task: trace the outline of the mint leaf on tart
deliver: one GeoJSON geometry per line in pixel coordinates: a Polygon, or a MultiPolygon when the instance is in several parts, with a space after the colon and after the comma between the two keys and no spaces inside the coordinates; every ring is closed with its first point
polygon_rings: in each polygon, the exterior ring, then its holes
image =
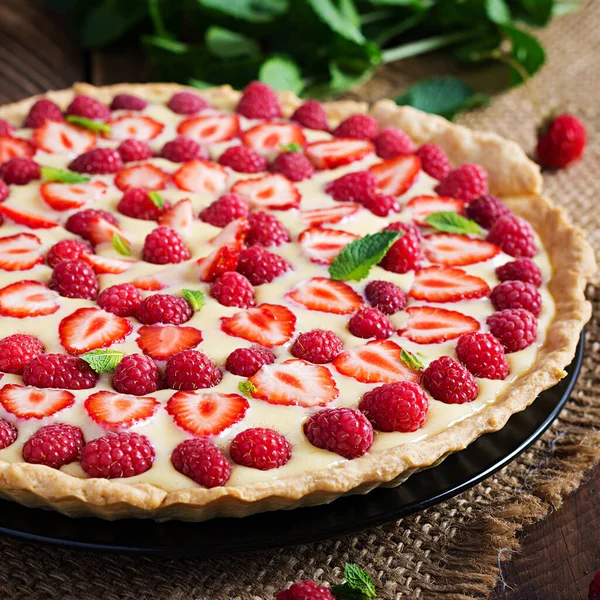
{"type": "Polygon", "coordinates": [[[402,236],[403,232],[385,230],[372,234],[368,234],[362,238],[355,239],[341,250],[328,269],[332,280],[346,280],[359,281],[367,277],[372,266],[380,262],[394,243],[402,236]]]}
{"type": "Polygon", "coordinates": [[[109,134],[111,129],[108,124],[75,115],[68,115],[66,118],[67,122],[81,127],[89,130],[95,133],[102,133],[109,134]]]}
{"type": "Polygon", "coordinates": [[[153,204],[161,211],[164,207],[165,203],[163,197],[158,192],[154,191],[149,191],[148,195],[153,204]]]}
{"type": "Polygon", "coordinates": [[[298,143],[294,142],[293,143],[285,144],[281,144],[280,147],[281,152],[297,152],[301,150],[301,146],[298,143]]]}
{"type": "Polygon", "coordinates": [[[474,221],[466,218],[452,211],[439,211],[431,214],[425,218],[425,222],[430,226],[440,231],[459,234],[481,234],[481,227],[474,221]]]}
{"type": "Polygon", "coordinates": [[[40,171],[42,176],[45,180],[53,182],[67,183],[72,184],[89,182],[91,178],[90,176],[67,170],[46,166],[41,166],[40,171]]]}
{"type": "Polygon", "coordinates": [[[114,373],[116,367],[120,362],[124,356],[124,353],[116,350],[108,349],[98,349],[82,354],[80,357],[97,373],[114,373]]]}
{"type": "Polygon", "coordinates": [[[409,368],[415,370],[424,370],[424,363],[420,360],[419,355],[411,353],[406,350],[402,348],[400,357],[403,363],[409,368]]]}
{"type": "Polygon", "coordinates": [[[359,568],[356,564],[347,563],[344,572],[345,583],[341,585],[337,585],[332,588],[335,598],[354,598],[366,600],[371,599],[376,597],[376,590],[374,581],[370,574],[359,568]]]}
{"type": "Polygon", "coordinates": [[[112,245],[115,250],[120,254],[126,256],[131,256],[131,247],[129,241],[120,235],[114,232],[112,239],[112,245]]]}
{"type": "Polygon", "coordinates": [[[205,304],[204,295],[202,291],[197,290],[183,289],[182,292],[183,297],[187,300],[190,305],[195,312],[199,311],[205,304]]]}
{"type": "Polygon", "coordinates": [[[256,387],[250,380],[239,382],[238,387],[239,391],[245,396],[249,398],[253,398],[253,393],[257,391],[256,387]]]}

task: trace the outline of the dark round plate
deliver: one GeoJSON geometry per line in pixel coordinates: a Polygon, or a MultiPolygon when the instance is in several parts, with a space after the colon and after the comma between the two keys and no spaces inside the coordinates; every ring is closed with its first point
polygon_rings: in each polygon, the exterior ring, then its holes
{"type": "Polygon", "coordinates": [[[111,522],[93,518],[72,519],[53,512],[28,508],[9,501],[0,501],[0,532],[32,541],[56,544],[90,550],[174,554],[209,555],[265,549],[310,542],[356,532],[394,520],[441,502],[470,488],[508,464],[539,438],[557,416],[569,397],[581,368],[584,347],[582,334],[574,361],[567,369],[568,375],[557,385],[541,394],[531,406],[510,418],[509,425],[495,433],[482,436],[466,449],[448,457],[440,466],[415,474],[397,488],[379,488],[365,495],[346,496],[328,505],[285,511],[269,512],[243,518],[243,528],[238,519],[218,519],[201,523],[170,522],[160,523],[130,519],[111,522]]]}

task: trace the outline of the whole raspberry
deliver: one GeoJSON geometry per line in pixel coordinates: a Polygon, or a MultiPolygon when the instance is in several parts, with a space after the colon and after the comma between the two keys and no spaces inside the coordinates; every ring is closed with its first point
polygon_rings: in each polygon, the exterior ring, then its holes
{"type": "Polygon", "coordinates": [[[89,174],[112,174],[120,171],[123,167],[123,161],[118,151],[112,148],[95,148],[80,155],[68,164],[68,169],[72,171],[89,174]]]}
{"type": "Polygon", "coordinates": [[[171,457],[171,462],[176,470],[206,488],[211,488],[225,485],[231,475],[231,466],[222,451],[205,438],[194,438],[185,440],[178,445],[174,450],[171,457]]]}
{"type": "Polygon", "coordinates": [[[312,164],[306,156],[300,152],[295,151],[285,152],[278,155],[271,167],[271,171],[280,173],[291,181],[296,182],[311,178],[315,171],[312,164]]]}
{"type": "Polygon", "coordinates": [[[504,350],[501,343],[491,333],[485,333],[471,332],[460,337],[456,347],[456,352],[459,359],[474,376],[488,379],[501,380],[506,378],[509,373],[509,366],[506,360],[504,350]]]}
{"type": "Polygon", "coordinates": [[[157,365],[147,356],[140,354],[132,354],[126,356],[117,364],[112,381],[113,388],[120,393],[141,396],[155,392],[161,387],[161,380],[157,365]]]}
{"type": "Polygon", "coordinates": [[[315,329],[299,335],[290,348],[290,353],[296,357],[315,364],[324,364],[333,361],[343,350],[343,344],[339,337],[333,331],[320,329],[315,329]]]}
{"type": "Polygon", "coordinates": [[[291,117],[291,120],[297,122],[302,126],[309,129],[328,131],[329,128],[325,111],[322,104],[315,100],[308,100],[295,110],[291,117]]]}
{"type": "Polygon", "coordinates": [[[3,119],[0,119],[0,136],[11,136],[14,131],[15,128],[7,121],[3,119]]]}
{"type": "Polygon", "coordinates": [[[507,353],[515,352],[523,349],[531,345],[535,340],[537,336],[537,320],[532,313],[524,309],[516,308],[518,309],[506,309],[495,313],[488,317],[486,321],[491,333],[501,342],[507,353]]]}
{"type": "Polygon", "coordinates": [[[422,378],[422,385],[431,395],[435,399],[448,404],[462,404],[474,400],[479,395],[479,387],[472,374],[461,364],[449,356],[443,356],[430,363],[423,373],[422,378]]]}
{"type": "Polygon", "coordinates": [[[335,129],[333,133],[336,137],[349,138],[354,138],[366,140],[374,140],[377,136],[379,132],[379,126],[376,120],[371,116],[363,114],[355,114],[343,120],[335,129]]]}
{"type": "Polygon", "coordinates": [[[61,122],[65,120],[61,110],[55,103],[48,99],[42,98],[34,103],[29,112],[22,127],[31,128],[36,128],[41,126],[47,121],[61,122]]]}
{"type": "Polygon", "coordinates": [[[155,451],[148,437],[134,432],[121,432],[119,433],[110,433],[102,437],[92,440],[85,445],[81,453],[80,463],[83,470],[91,477],[112,478],[131,477],[144,473],[151,468],[155,458],[155,451]]]}
{"type": "Polygon", "coordinates": [[[108,120],[110,117],[110,109],[105,105],[101,103],[97,100],[87,95],[77,95],[66,109],[66,115],[73,115],[93,120],[104,121],[108,120]]]}
{"type": "Polygon", "coordinates": [[[65,228],[72,233],[87,239],[89,226],[94,219],[98,217],[102,218],[114,225],[118,225],[118,222],[116,218],[112,213],[99,209],[88,209],[72,214],[65,223],[65,228]]]}
{"type": "Polygon", "coordinates": [[[53,269],[49,287],[56,291],[62,296],[69,298],[78,298],[94,300],[98,294],[99,286],[97,277],[92,267],[86,262],[82,260],[70,260],[68,261],[62,261],[53,269]]]}
{"type": "Polygon", "coordinates": [[[9,446],[16,441],[18,436],[18,432],[15,426],[4,419],[0,419],[0,449],[3,449],[9,446]]]}
{"type": "Polygon", "coordinates": [[[540,267],[530,259],[526,258],[521,258],[507,263],[501,266],[496,268],[496,275],[500,281],[519,280],[533,285],[539,287],[542,283],[542,273],[540,267]]]}
{"type": "Polygon", "coordinates": [[[40,165],[31,159],[18,157],[8,160],[0,165],[0,176],[6,184],[21,185],[25,185],[33,181],[41,178],[40,165]]]}
{"type": "Polygon", "coordinates": [[[475,198],[487,193],[487,183],[488,175],[484,168],[479,165],[471,163],[466,163],[453,170],[435,187],[435,191],[441,196],[448,196],[460,199],[469,202],[475,198]]]}
{"type": "Polygon", "coordinates": [[[556,169],[565,167],[581,158],[587,143],[587,133],[584,125],[576,116],[569,114],[561,114],[550,120],[538,133],[538,139],[536,151],[538,162],[543,166],[556,169]]]}
{"type": "Polygon", "coordinates": [[[119,144],[117,150],[123,162],[127,163],[128,162],[146,160],[153,157],[153,152],[149,145],[144,140],[126,139],[119,144]]]}
{"type": "Polygon", "coordinates": [[[123,283],[108,287],[101,292],[97,299],[98,305],[104,310],[120,317],[136,316],[139,307],[142,301],[142,296],[139,290],[129,283],[123,283]]]}
{"type": "Polygon", "coordinates": [[[416,150],[416,146],[410,137],[403,131],[394,127],[388,127],[381,130],[374,141],[377,155],[383,159],[390,159],[402,155],[406,155],[413,154],[416,150]]]}
{"type": "Polygon", "coordinates": [[[138,320],[144,324],[171,324],[178,325],[186,322],[192,317],[192,310],[189,304],[184,298],[163,294],[155,294],[142,300],[138,308],[138,320]]]}
{"type": "Polygon", "coordinates": [[[600,600],[600,570],[594,576],[592,580],[589,585],[588,592],[588,600],[600,600]]]}
{"type": "Polygon", "coordinates": [[[225,306],[232,306],[242,308],[247,308],[255,306],[254,291],[252,285],[245,276],[239,273],[229,271],[220,276],[211,284],[210,293],[219,303],[225,306]]]}
{"type": "Polygon", "coordinates": [[[291,457],[292,451],[289,441],[282,435],[273,429],[263,428],[249,428],[236,435],[230,446],[230,454],[233,461],[240,465],[261,470],[269,470],[281,467],[287,463],[291,457]]]}
{"type": "Polygon", "coordinates": [[[92,247],[87,243],[83,241],[75,239],[63,239],[52,246],[49,251],[46,257],[46,263],[52,268],[56,267],[61,262],[65,260],[75,260],[80,258],[84,254],[92,254],[92,247]]]}
{"type": "Polygon", "coordinates": [[[291,265],[283,258],[277,254],[269,252],[260,246],[252,246],[240,252],[237,271],[246,277],[251,284],[255,286],[270,282],[287,271],[292,269],[291,265]]]}
{"type": "Polygon", "coordinates": [[[536,254],[537,248],[534,231],[531,225],[523,219],[514,215],[508,215],[500,218],[495,222],[488,234],[487,241],[497,245],[508,255],[519,258],[521,257],[530,258],[536,254]]]}
{"type": "Polygon", "coordinates": [[[542,300],[541,295],[537,288],[532,284],[517,280],[510,280],[501,283],[492,290],[490,297],[492,303],[496,310],[512,309],[521,308],[527,310],[537,317],[541,313],[542,300]]]}
{"type": "Polygon", "coordinates": [[[502,217],[511,214],[510,209],[497,197],[490,195],[482,195],[472,200],[468,205],[466,210],[466,214],[468,218],[473,220],[485,229],[490,229],[497,220],[502,217]]]}
{"type": "Polygon", "coordinates": [[[276,93],[271,87],[263,83],[252,81],[244,90],[236,109],[238,113],[250,119],[272,119],[281,117],[282,113],[276,93]]]}
{"type": "Polygon", "coordinates": [[[82,430],[78,427],[64,423],[55,423],[43,427],[36,431],[24,444],[22,450],[22,454],[24,461],[33,464],[40,464],[57,469],[78,459],[85,443],[82,430]]]}
{"type": "Polygon", "coordinates": [[[14,334],[0,340],[0,371],[21,375],[24,368],[31,360],[44,353],[44,348],[40,340],[32,335],[22,334],[14,334]]]}
{"type": "Polygon", "coordinates": [[[260,211],[249,215],[248,221],[249,225],[249,229],[246,238],[246,242],[248,246],[259,245],[265,247],[279,246],[290,241],[290,235],[284,226],[275,216],[265,212],[260,211]]]}
{"type": "Polygon", "coordinates": [[[137,96],[130,94],[117,94],[112,100],[110,107],[111,110],[117,110],[140,111],[144,110],[148,104],[145,100],[137,96]]]}
{"type": "Polygon", "coordinates": [[[354,335],[361,338],[365,338],[388,339],[394,332],[394,327],[390,320],[380,311],[376,308],[368,307],[359,310],[351,317],[348,324],[350,332],[354,335]]]}
{"type": "MultiPolygon", "coordinates": [[[[0,179],[0,203],[5,201],[8,198],[10,191],[7,184],[3,181],[5,180],[0,179]]],[[[0,221],[0,225],[2,222],[4,221],[0,221]]]]}
{"type": "Polygon", "coordinates": [[[387,216],[392,212],[400,212],[400,207],[395,197],[390,195],[378,194],[374,194],[365,198],[362,201],[363,206],[374,214],[381,217],[387,216]]]}
{"type": "Polygon", "coordinates": [[[424,144],[418,148],[415,154],[420,158],[422,170],[428,175],[440,181],[447,177],[451,170],[450,162],[444,151],[437,144],[424,144]]]}
{"type": "Polygon", "coordinates": [[[148,191],[143,188],[136,188],[132,187],[127,189],[124,193],[121,199],[117,205],[117,210],[121,213],[132,218],[144,220],[151,220],[156,221],[168,207],[168,203],[163,202],[162,209],[152,201],[148,191]]]}
{"type": "Polygon", "coordinates": [[[219,164],[229,167],[235,171],[245,173],[256,173],[266,171],[268,167],[268,163],[264,157],[253,149],[243,145],[236,145],[228,148],[221,154],[218,160],[219,164]]]}
{"type": "Polygon", "coordinates": [[[357,171],[345,175],[325,185],[325,191],[333,197],[336,201],[362,202],[367,198],[376,193],[377,180],[373,174],[369,171],[357,171]]]}
{"type": "Polygon", "coordinates": [[[336,600],[328,588],[318,585],[312,581],[308,580],[305,580],[294,584],[289,588],[278,593],[275,600],[336,600]]]}
{"type": "Polygon", "coordinates": [[[165,377],[166,385],[172,389],[188,391],[213,387],[219,383],[222,377],[221,373],[214,363],[204,354],[196,350],[187,350],[179,353],[172,356],[167,360],[165,368],[165,377]]]}
{"type": "Polygon", "coordinates": [[[399,231],[404,233],[392,246],[379,264],[383,268],[389,271],[402,274],[412,270],[417,270],[420,266],[421,255],[420,234],[417,228],[413,224],[400,222],[394,222],[387,226],[385,230],[399,231]]]}
{"type": "Polygon", "coordinates": [[[272,364],[275,360],[275,356],[270,349],[258,346],[236,349],[230,353],[226,360],[225,367],[232,374],[244,377],[249,377],[253,375],[265,364],[272,364]]]}
{"type": "Polygon", "coordinates": [[[311,444],[316,447],[336,453],[348,459],[356,458],[365,454],[373,444],[373,427],[367,418],[358,410],[350,408],[334,408],[332,409],[324,409],[311,415],[304,424],[304,433],[311,444]]]}
{"type": "Polygon", "coordinates": [[[240,218],[246,218],[249,213],[249,209],[248,205],[240,195],[233,192],[228,192],[213,202],[199,213],[199,217],[201,220],[217,227],[224,227],[233,220],[240,218]]]}
{"type": "Polygon", "coordinates": [[[375,280],[368,283],[365,289],[365,295],[370,304],[381,311],[384,315],[390,315],[402,310],[406,307],[407,299],[405,293],[396,285],[390,282],[379,280],[375,280]]]}
{"type": "Polygon", "coordinates": [[[160,154],[162,158],[179,163],[185,162],[200,158],[207,158],[206,151],[194,140],[185,136],[180,136],[164,144],[160,154]]]}
{"type": "Polygon", "coordinates": [[[182,238],[175,230],[165,226],[159,226],[146,236],[142,252],[142,257],[144,261],[155,264],[174,264],[182,262],[189,259],[191,255],[182,238]]]}
{"type": "Polygon", "coordinates": [[[169,109],[178,114],[189,115],[194,114],[208,107],[208,103],[198,95],[194,93],[186,91],[182,91],[174,94],[170,99],[167,105],[169,109]]]}
{"type": "Polygon", "coordinates": [[[88,389],[94,387],[98,376],[83,359],[65,354],[40,354],[26,365],[23,370],[23,380],[25,384],[40,388],[88,389]]]}

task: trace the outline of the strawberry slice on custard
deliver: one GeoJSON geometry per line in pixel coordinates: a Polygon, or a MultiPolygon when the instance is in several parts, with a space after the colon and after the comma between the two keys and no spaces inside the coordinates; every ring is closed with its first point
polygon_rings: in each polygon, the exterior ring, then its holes
{"type": "Polygon", "coordinates": [[[425,237],[423,246],[424,254],[430,262],[450,266],[464,266],[486,261],[496,256],[501,252],[499,247],[483,240],[472,238],[466,235],[452,234],[438,234],[425,237]]]}
{"type": "Polygon", "coordinates": [[[166,360],[171,356],[180,352],[191,349],[197,346],[203,339],[201,331],[193,327],[172,325],[144,325],[138,331],[138,337],[136,341],[141,350],[147,355],[156,360],[166,360]]]}
{"type": "Polygon", "coordinates": [[[7,317],[24,318],[50,315],[59,310],[60,306],[58,302],[58,294],[41,282],[29,280],[25,280],[10,284],[0,289],[0,314],[7,317]]]}
{"type": "Polygon", "coordinates": [[[0,269],[7,271],[22,271],[31,269],[36,265],[44,262],[44,258],[41,252],[42,244],[41,240],[35,235],[27,233],[21,233],[0,238],[0,269]]]}
{"type": "Polygon", "coordinates": [[[358,235],[341,230],[318,227],[312,227],[302,232],[298,239],[301,246],[303,254],[313,262],[320,264],[328,265],[332,263],[344,247],[359,237],[358,235]]]}
{"type": "Polygon", "coordinates": [[[363,298],[347,284],[341,281],[337,281],[322,277],[316,277],[300,283],[285,296],[292,301],[310,310],[339,314],[350,314],[356,312],[364,303],[363,298]]]}
{"type": "Polygon", "coordinates": [[[432,302],[452,302],[486,297],[491,291],[487,283],[479,277],[468,274],[461,269],[443,266],[432,266],[420,270],[416,274],[411,288],[408,295],[417,300],[422,300],[432,302]]]}
{"type": "Polygon", "coordinates": [[[404,327],[398,331],[399,334],[416,343],[423,344],[435,344],[459,338],[462,334],[480,330],[480,323],[474,318],[457,311],[428,306],[415,306],[407,309],[408,317],[404,327]]]}
{"type": "Polygon", "coordinates": [[[87,412],[94,421],[105,429],[116,430],[129,428],[152,417],[156,412],[160,403],[152,397],[114,393],[109,391],[100,391],[93,394],[86,399],[84,405],[87,412]]]}
{"type": "Polygon", "coordinates": [[[43,389],[13,384],[6,384],[0,391],[0,403],[6,411],[21,419],[41,419],[52,415],[73,405],[75,398],[74,394],[66,390],[54,389],[43,389]]]}
{"type": "Polygon", "coordinates": [[[270,347],[282,345],[292,337],[295,329],[296,317],[290,310],[283,306],[265,303],[253,308],[242,310],[236,313],[231,317],[221,317],[221,329],[229,335],[242,338],[260,345],[270,347]]]}

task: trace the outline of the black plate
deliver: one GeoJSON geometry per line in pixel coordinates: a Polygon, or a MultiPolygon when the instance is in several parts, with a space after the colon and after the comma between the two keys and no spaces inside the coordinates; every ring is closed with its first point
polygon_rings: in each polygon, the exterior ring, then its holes
{"type": "Polygon", "coordinates": [[[569,397],[581,368],[584,344],[582,334],[575,359],[568,369],[568,375],[558,384],[545,392],[526,410],[510,417],[510,425],[495,433],[482,436],[466,449],[449,457],[439,466],[413,475],[399,487],[388,489],[376,489],[368,494],[344,497],[328,505],[293,510],[265,513],[243,518],[243,528],[237,519],[219,519],[201,523],[139,521],[134,519],[109,522],[93,518],[72,519],[53,512],[29,508],[7,501],[0,501],[0,532],[32,541],[56,544],[90,550],[151,553],[208,555],[264,549],[310,542],[351,533],[386,523],[441,502],[470,488],[505,466],[539,438],[557,416],[569,397]]]}

